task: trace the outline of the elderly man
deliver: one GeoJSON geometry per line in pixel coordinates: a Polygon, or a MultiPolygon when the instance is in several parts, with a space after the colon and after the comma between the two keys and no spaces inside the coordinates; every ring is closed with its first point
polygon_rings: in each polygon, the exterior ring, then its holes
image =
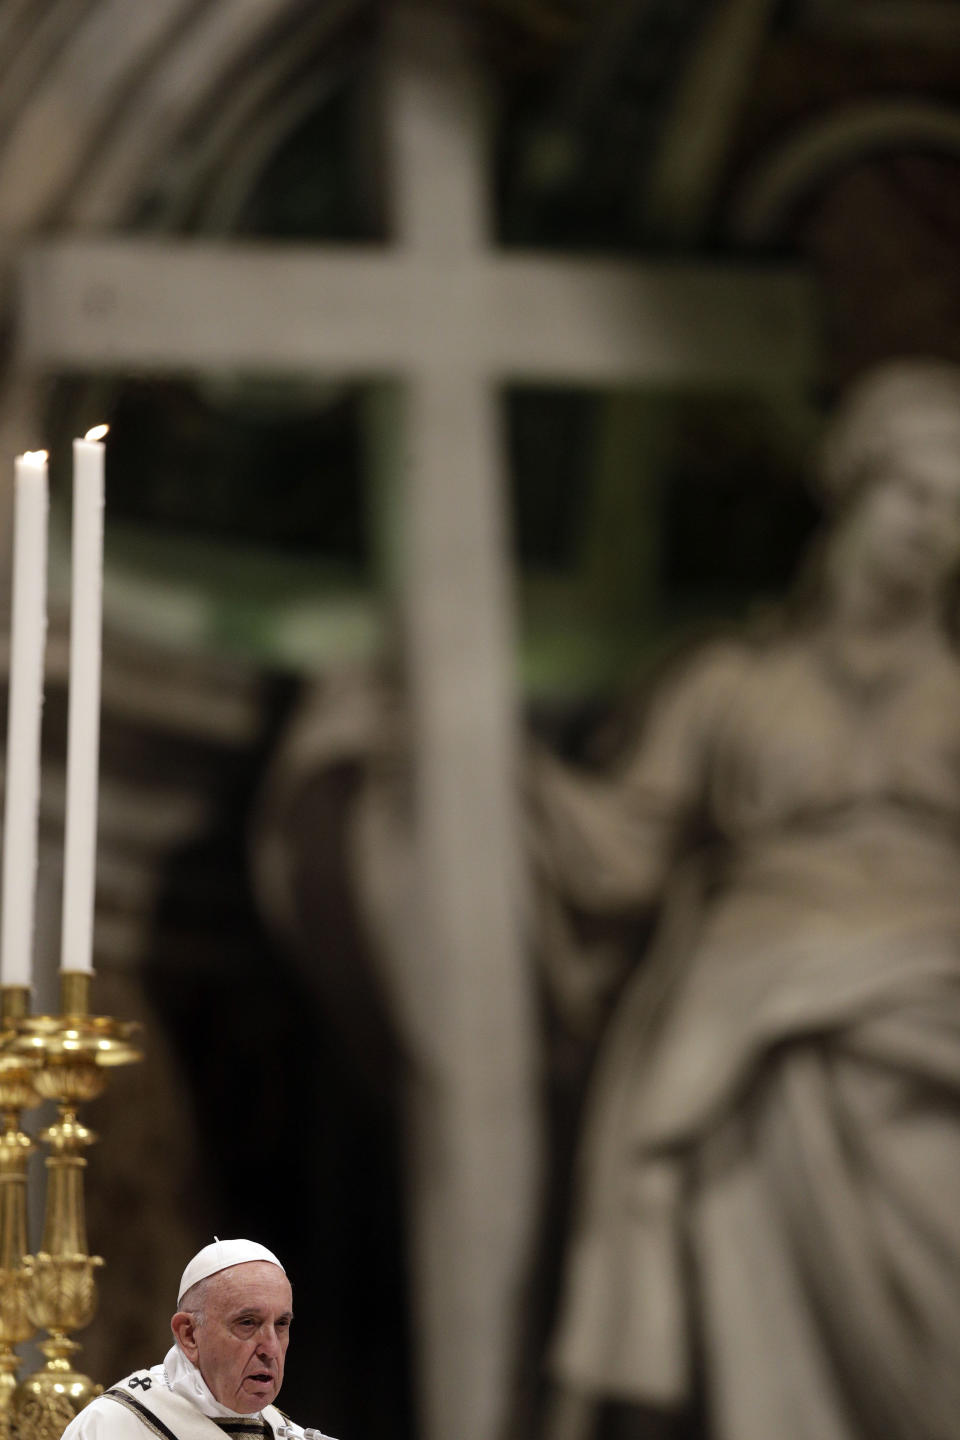
{"type": "Polygon", "coordinates": [[[159,1440],[222,1440],[224,1433],[236,1440],[242,1437],[325,1440],[320,1434],[294,1425],[272,1405],[281,1387],[292,1316],[292,1289],[279,1259],[263,1246],[247,1240],[214,1240],[189,1261],[181,1279],[177,1310],[170,1321],[175,1341],[162,1364],[130,1374],[88,1405],[64,1430],[64,1440],[147,1440],[146,1431],[159,1440]]]}

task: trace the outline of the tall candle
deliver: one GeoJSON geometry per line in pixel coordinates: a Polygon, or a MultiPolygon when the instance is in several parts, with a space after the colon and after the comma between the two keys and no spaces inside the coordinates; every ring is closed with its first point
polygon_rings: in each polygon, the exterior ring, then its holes
{"type": "Polygon", "coordinates": [[[18,456],[15,463],[14,523],[11,629],[9,667],[2,890],[2,925],[0,929],[0,984],[29,987],[31,983],[36,884],[38,809],[40,778],[40,748],[46,628],[46,595],[48,491],[47,452],[39,451],[18,456]]]}
{"type": "Polygon", "coordinates": [[[88,432],[86,437],[73,442],[73,519],[67,765],[61,970],[92,972],[99,757],[102,605],[103,508],[104,504],[104,426],[88,432]]]}

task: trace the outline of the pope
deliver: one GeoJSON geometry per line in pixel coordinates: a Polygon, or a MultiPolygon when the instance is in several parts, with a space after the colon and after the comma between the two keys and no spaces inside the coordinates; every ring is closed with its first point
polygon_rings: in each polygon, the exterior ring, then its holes
{"type": "Polygon", "coordinates": [[[264,1246],[244,1239],[214,1240],[188,1262],[179,1286],[177,1308],[170,1322],[175,1342],[161,1364],[128,1375],[89,1404],[66,1426],[62,1440],[147,1440],[146,1431],[157,1440],[223,1440],[224,1433],[234,1440],[327,1440],[317,1432],[295,1425],[273,1405],[281,1387],[293,1313],[291,1286],[280,1260],[264,1246]]]}

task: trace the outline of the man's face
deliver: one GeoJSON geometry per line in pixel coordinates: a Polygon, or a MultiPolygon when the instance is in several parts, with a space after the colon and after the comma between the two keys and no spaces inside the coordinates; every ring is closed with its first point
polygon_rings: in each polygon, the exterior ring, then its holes
{"type": "Polygon", "coordinates": [[[215,1398],[230,1409],[243,1414],[253,1413],[274,1401],[281,1387],[292,1313],[292,1292],[287,1278],[277,1266],[263,1261],[250,1261],[229,1268],[216,1275],[206,1300],[202,1325],[182,1324],[183,1312],[174,1317],[173,1331],[186,1355],[196,1364],[215,1398]]]}

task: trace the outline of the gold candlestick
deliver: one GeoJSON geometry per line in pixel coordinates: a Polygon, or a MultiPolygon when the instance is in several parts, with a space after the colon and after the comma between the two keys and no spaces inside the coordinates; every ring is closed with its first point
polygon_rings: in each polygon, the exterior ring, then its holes
{"type": "Polygon", "coordinates": [[[26,1264],[27,1240],[27,1165],[30,1153],[37,1147],[20,1126],[21,1111],[39,1104],[40,1098],[32,1084],[37,1062],[11,1052],[16,1033],[12,1026],[28,1012],[29,988],[22,986],[1,986],[0,991],[0,1438],[8,1440],[12,1432],[12,1406],[20,1360],[13,1347],[32,1336],[34,1328],[29,1312],[30,1271],[26,1264]]]}
{"type": "Polygon", "coordinates": [[[70,1333],[88,1325],[96,1309],[95,1271],[104,1261],[88,1253],[83,1188],[84,1152],[97,1138],[78,1118],[78,1105],[99,1095],[107,1083],[104,1068],[131,1063],[142,1057],[129,1038],[136,1026],[107,1017],[90,1015],[88,1005],[91,976],[85,972],[62,972],[60,1016],[25,1017],[18,1022],[17,1050],[36,1061],[36,1092],[57,1104],[57,1118],[39,1137],[48,1146],[48,1178],[42,1248],[24,1261],[29,1274],[28,1307],[32,1323],[47,1330],[49,1338],[40,1344],[47,1364],[18,1385],[13,1402],[14,1422],[20,1435],[33,1440],[58,1440],[66,1423],[103,1388],[75,1369],[72,1361],[81,1348],[70,1333]]]}

